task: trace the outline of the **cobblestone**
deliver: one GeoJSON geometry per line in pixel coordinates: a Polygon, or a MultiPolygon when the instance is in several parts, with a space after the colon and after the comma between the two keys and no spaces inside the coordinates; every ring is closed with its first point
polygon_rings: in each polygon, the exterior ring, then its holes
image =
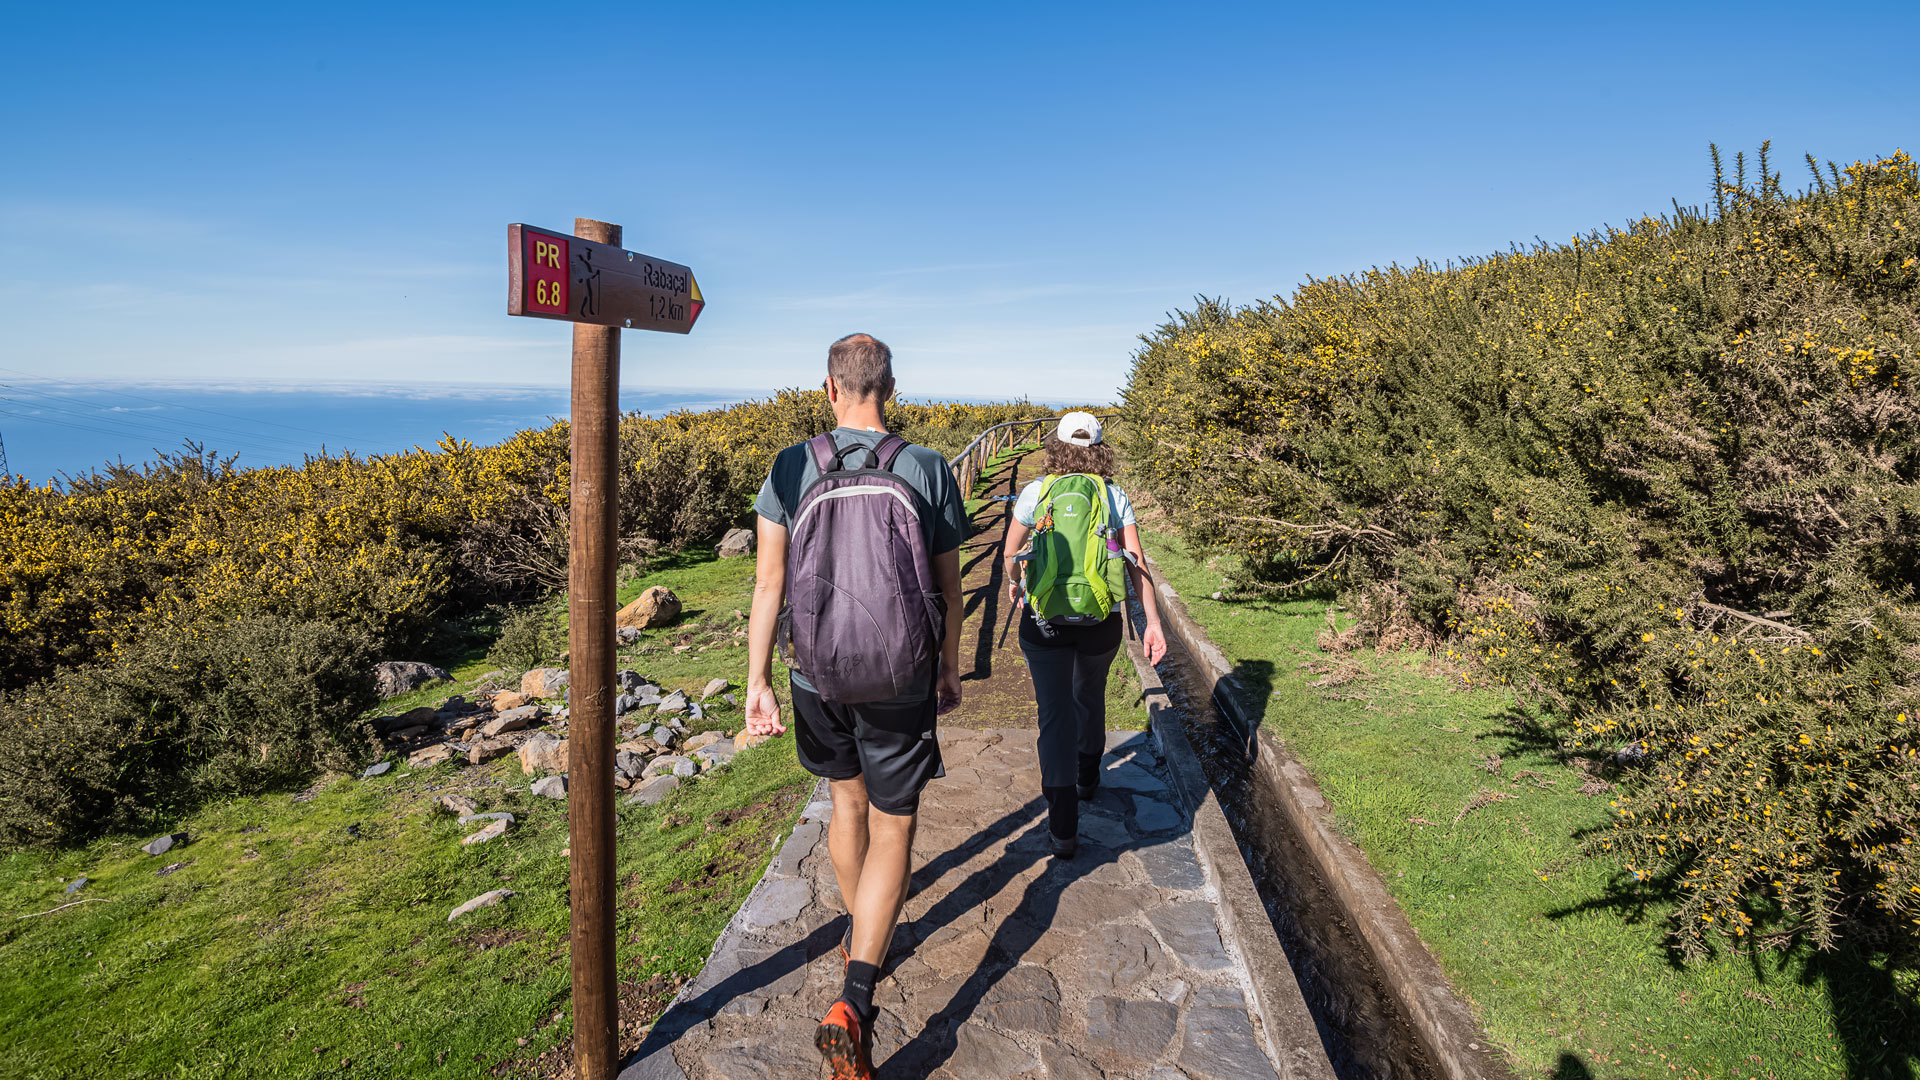
{"type": "MultiPolygon", "coordinates": [[[[874,1055],[882,1075],[950,1080],[1164,1080],[1273,1077],[1242,995],[1243,974],[1224,945],[1217,912],[1181,814],[1146,735],[1116,732],[1109,739],[1107,787],[1082,813],[1082,850],[1072,861],[1049,857],[1032,731],[949,729],[940,732],[948,775],[923,794],[912,891],[875,995],[874,1055]]],[[[656,1025],[621,1080],[752,1080],[819,1075],[812,1030],[840,990],[842,967],[836,946],[846,925],[824,840],[830,805],[812,802],[703,970],[656,1025]]]]}

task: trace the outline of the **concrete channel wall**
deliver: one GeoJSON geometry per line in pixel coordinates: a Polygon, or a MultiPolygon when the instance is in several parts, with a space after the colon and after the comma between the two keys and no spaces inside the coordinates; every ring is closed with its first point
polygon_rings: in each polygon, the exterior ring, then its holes
{"type": "Polygon", "coordinates": [[[1511,1080],[1513,1074],[1484,1038],[1466,1003],[1456,995],[1435,958],[1430,954],[1366,856],[1337,830],[1330,805],[1310,773],[1242,704],[1228,659],[1192,617],[1181,598],[1156,570],[1154,575],[1165,629],[1174,647],[1183,648],[1213,682],[1213,702],[1255,747],[1254,763],[1280,794],[1281,810],[1315,860],[1316,869],[1344,907],[1394,1001],[1414,1029],[1423,1046],[1446,1080],[1511,1080]]]}

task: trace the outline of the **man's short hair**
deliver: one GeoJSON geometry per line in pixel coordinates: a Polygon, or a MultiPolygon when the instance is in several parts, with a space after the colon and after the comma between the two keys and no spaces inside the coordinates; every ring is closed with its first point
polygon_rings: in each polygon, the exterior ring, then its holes
{"type": "Polygon", "coordinates": [[[876,400],[888,391],[892,379],[891,352],[886,344],[866,333],[852,333],[834,342],[828,352],[828,374],[838,385],[841,391],[856,400],[876,400]]]}

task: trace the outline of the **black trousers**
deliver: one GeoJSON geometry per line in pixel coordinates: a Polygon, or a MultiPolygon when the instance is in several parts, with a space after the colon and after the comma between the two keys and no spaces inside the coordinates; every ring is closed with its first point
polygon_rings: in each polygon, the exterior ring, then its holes
{"type": "Polygon", "coordinates": [[[1034,684],[1038,714],[1038,746],[1043,788],[1070,787],[1076,783],[1080,759],[1087,755],[1097,761],[1105,749],[1105,696],[1109,670],[1122,642],[1124,628],[1119,614],[1110,615],[1104,622],[1090,626],[1050,626],[1051,636],[1044,632],[1028,607],[1021,612],[1020,643],[1034,684]]]}

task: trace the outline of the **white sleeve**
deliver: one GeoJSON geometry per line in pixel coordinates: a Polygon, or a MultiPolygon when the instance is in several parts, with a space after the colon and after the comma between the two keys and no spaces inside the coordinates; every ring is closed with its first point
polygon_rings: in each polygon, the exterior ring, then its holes
{"type": "Polygon", "coordinates": [[[1117,522],[1117,528],[1121,529],[1137,524],[1134,510],[1128,497],[1122,489],[1116,485],[1108,484],[1110,503],[1110,517],[1117,522]]]}
{"type": "Polygon", "coordinates": [[[1035,522],[1039,497],[1043,482],[1035,479],[1023,488],[1013,507],[1013,518],[1023,526],[1032,527],[1035,522]]]}

